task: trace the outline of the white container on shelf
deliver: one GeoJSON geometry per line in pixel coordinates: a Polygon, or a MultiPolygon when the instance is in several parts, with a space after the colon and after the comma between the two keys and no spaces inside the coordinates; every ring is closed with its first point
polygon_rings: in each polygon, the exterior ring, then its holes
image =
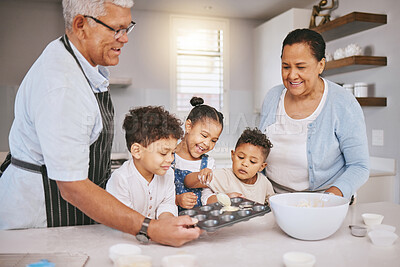
{"type": "Polygon", "coordinates": [[[338,60],[346,57],[345,50],[343,48],[340,48],[336,49],[333,55],[334,60],[338,60]]]}
{"type": "Polygon", "coordinates": [[[362,82],[358,82],[354,84],[354,95],[357,97],[368,97],[368,87],[367,83],[362,82]]]}
{"type": "Polygon", "coordinates": [[[354,56],[358,55],[362,55],[362,48],[357,44],[350,44],[344,48],[346,57],[354,56]]]}
{"type": "Polygon", "coordinates": [[[353,84],[343,84],[343,88],[347,91],[354,95],[354,88],[353,84]]]}
{"type": "Polygon", "coordinates": [[[332,53],[326,53],[326,56],[325,57],[327,62],[334,60],[332,53]]]}

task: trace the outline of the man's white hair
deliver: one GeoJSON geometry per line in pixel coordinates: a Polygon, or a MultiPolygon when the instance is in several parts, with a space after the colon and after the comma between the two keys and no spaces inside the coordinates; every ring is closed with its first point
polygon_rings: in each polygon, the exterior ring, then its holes
{"type": "Polygon", "coordinates": [[[95,17],[104,16],[106,15],[106,11],[104,7],[104,3],[108,2],[124,8],[131,8],[134,4],[133,0],[62,0],[63,12],[65,27],[68,31],[72,29],[72,24],[74,17],[80,14],[83,15],[87,15],[95,17]]]}

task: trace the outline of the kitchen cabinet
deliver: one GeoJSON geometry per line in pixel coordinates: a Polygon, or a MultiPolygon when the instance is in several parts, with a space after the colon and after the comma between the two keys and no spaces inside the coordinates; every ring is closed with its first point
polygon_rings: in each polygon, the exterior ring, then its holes
{"type": "Polygon", "coordinates": [[[394,203],[396,202],[396,160],[391,158],[370,157],[370,173],[369,178],[363,186],[357,190],[357,195],[356,199],[357,203],[361,203],[380,202],[386,201],[394,203]]]}
{"type": "MultiPolygon", "coordinates": [[[[345,15],[313,29],[321,34],[326,42],[366,30],[383,25],[387,24],[387,15],[383,14],[377,14],[358,12],[352,12],[352,13],[345,15]]],[[[379,56],[353,56],[327,62],[323,75],[326,76],[360,70],[377,67],[386,66],[387,64],[387,58],[379,56]]],[[[366,98],[357,98],[358,102],[363,106],[386,106],[387,102],[385,97],[368,97],[366,98]]]]}
{"type": "Polygon", "coordinates": [[[287,34],[291,31],[298,28],[308,28],[311,15],[311,9],[306,9],[293,8],[269,20],[254,29],[254,110],[257,114],[260,112],[263,100],[268,90],[277,85],[282,84],[281,69],[281,55],[282,43],[287,34]]]}

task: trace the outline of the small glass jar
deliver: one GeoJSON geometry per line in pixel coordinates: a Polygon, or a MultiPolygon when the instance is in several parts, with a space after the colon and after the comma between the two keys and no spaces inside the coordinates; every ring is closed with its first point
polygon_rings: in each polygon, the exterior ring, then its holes
{"type": "Polygon", "coordinates": [[[354,95],[357,97],[368,97],[368,87],[367,83],[362,82],[358,82],[354,84],[354,95]]]}

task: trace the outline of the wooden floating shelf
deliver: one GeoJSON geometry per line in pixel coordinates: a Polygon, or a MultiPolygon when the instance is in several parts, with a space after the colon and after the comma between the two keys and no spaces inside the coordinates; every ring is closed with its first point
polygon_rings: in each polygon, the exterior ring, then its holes
{"type": "Polygon", "coordinates": [[[387,106],[387,98],[385,97],[356,97],[357,100],[361,106],[379,106],[383,107],[387,106]]]}
{"type": "Polygon", "coordinates": [[[330,61],[326,63],[325,69],[323,73],[324,76],[327,76],[342,73],[360,70],[372,68],[382,66],[387,66],[387,57],[367,56],[352,56],[336,60],[330,61]]]}
{"type": "MultiPolygon", "coordinates": [[[[320,26],[313,28],[312,29],[320,33],[326,42],[346,36],[386,24],[387,24],[387,15],[383,14],[378,14],[358,12],[353,12],[338,18],[320,26]]],[[[365,56],[352,56],[341,59],[327,62],[323,74],[325,76],[372,68],[387,65],[387,57],[365,56]]],[[[387,97],[355,97],[361,106],[372,106],[383,107],[387,106],[387,97]]]]}
{"type": "Polygon", "coordinates": [[[312,29],[320,33],[323,37],[326,42],[336,39],[359,32],[379,26],[387,24],[387,15],[383,14],[378,14],[358,12],[353,12],[343,16],[312,29]]]}

